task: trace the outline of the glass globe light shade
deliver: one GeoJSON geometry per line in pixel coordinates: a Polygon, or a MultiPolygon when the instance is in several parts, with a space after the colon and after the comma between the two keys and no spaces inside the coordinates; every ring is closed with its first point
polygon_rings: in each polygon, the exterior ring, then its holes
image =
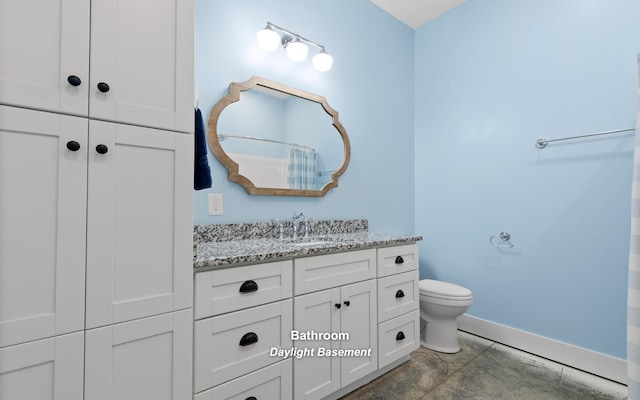
{"type": "Polygon", "coordinates": [[[295,39],[287,44],[285,49],[288,57],[290,61],[297,62],[301,62],[306,60],[308,52],[308,48],[299,38],[295,38],[295,39]]]}
{"type": "Polygon", "coordinates": [[[280,36],[269,26],[256,33],[258,45],[263,51],[272,52],[278,49],[280,44],[280,36]]]}
{"type": "Polygon", "coordinates": [[[328,71],[331,69],[333,61],[333,57],[327,53],[323,48],[321,51],[312,58],[312,62],[314,67],[317,71],[324,72],[328,71]]]}

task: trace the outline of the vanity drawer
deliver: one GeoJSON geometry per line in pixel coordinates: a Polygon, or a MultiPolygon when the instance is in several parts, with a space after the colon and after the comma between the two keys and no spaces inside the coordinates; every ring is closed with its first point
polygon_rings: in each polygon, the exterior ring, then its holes
{"type": "Polygon", "coordinates": [[[408,313],[385,322],[378,324],[378,338],[379,342],[378,357],[378,368],[381,368],[409,354],[420,347],[419,327],[420,328],[419,310],[415,310],[408,313]]]}
{"type": "Polygon", "coordinates": [[[413,270],[417,270],[419,266],[418,248],[418,244],[412,244],[410,245],[406,245],[390,247],[380,248],[377,251],[377,271],[378,277],[386,276],[399,273],[407,272],[413,270]]]}
{"type": "Polygon", "coordinates": [[[369,279],[376,277],[376,249],[363,250],[310,257],[296,259],[294,262],[294,294],[299,295],[307,293],[335,287],[369,279]]]}
{"type": "Polygon", "coordinates": [[[419,308],[419,273],[417,269],[409,272],[393,275],[378,279],[378,321],[381,322],[401,315],[419,308]]]}
{"type": "Polygon", "coordinates": [[[292,325],[292,299],[277,302],[202,320],[195,322],[194,353],[194,392],[199,392],[239,377],[243,375],[279,361],[279,357],[270,357],[269,352],[272,347],[287,349],[292,347],[291,335],[292,325]]]}
{"type": "Polygon", "coordinates": [[[289,358],[216,387],[210,390],[201,393],[195,396],[193,400],[224,400],[247,399],[253,397],[260,400],[292,400],[292,366],[293,360],[289,358]]]}
{"type": "Polygon", "coordinates": [[[223,269],[204,272],[195,273],[195,319],[200,319],[292,297],[292,260],[223,269]]]}

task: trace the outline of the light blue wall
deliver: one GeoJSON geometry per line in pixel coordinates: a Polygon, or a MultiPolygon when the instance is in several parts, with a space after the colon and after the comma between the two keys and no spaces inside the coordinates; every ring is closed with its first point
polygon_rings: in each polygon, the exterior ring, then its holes
{"type": "Polygon", "coordinates": [[[413,232],[424,236],[421,248],[421,275],[463,284],[475,292],[471,315],[625,359],[626,291],[632,149],[630,134],[552,144],[545,150],[535,149],[534,142],[541,137],[554,138],[635,126],[636,53],[640,52],[640,3],[636,0],[520,0],[472,0],[413,32],[366,0],[310,2],[197,0],[196,79],[200,105],[206,118],[215,102],[227,93],[228,84],[257,75],[325,96],[339,114],[352,142],[352,160],[338,187],[322,198],[248,196],[241,187],[227,182],[227,171],[210,155],[214,188],[195,193],[195,223],[263,221],[303,211],[316,218],[368,218],[372,231],[413,232]],[[329,73],[316,73],[309,63],[291,64],[282,53],[262,53],[255,44],[255,33],[268,20],[325,44],[336,61],[329,73]],[[206,216],[206,193],[224,193],[225,216],[206,216]],[[515,248],[501,251],[489,245],[489,237],[505,230],[512,234],[515,248]]]}
{"type": "Polygon", "coordinates": [[[199,96],[199,105],[206,119],[214,104],[228,93],[228,83],[244,81],[254,74],[324,96],[337,112],[349,136],[352,150],[350,165],[337,186],[323,198],[249,196],[240,186],[227,182],[227,170],[209,153],[214,188],[195,193],[195,220],[196,224],[267,221],[273,218],[290,218],[293,213],[301,211],[317,219],[350,218],[367,218],[372,231],[414,233],[414,221],[413,70],[413,30],[388,15],[368,0],[330,0],[321,2],[245,0],[232,1],[212,0],[196,0],[196,85],[199,96]],[[258,49],[255,38],[256,32],[264,27],[268,21],[325,45],[334,58],[333,70],[324,73],[316,72],[309,61],[299,64],[289,62],[281,49],[275,53],[265,53],[258,49]],[[224,197],[224,216],[207,216],[207,193],[222,193],[224,197]]]}
{"type": "Polygon", "coordinates": [[[620,358],[625,358],[627,273],[633,140],[630,134],[555,143],[540,151],[533,145],[539,137],[556,138],[635,126],[636,96],[636,53],[640,52],[640,2],[636,0],[597,1],[593,0],[471,0],[415,32],[416,231],[425,236],[421,246],[421,276],[456,282],[472,289],[475,297],[471,315],[620,358]],[[514,248],[500,251],[489,244],[489,237],[509,230],[514,248]]]}

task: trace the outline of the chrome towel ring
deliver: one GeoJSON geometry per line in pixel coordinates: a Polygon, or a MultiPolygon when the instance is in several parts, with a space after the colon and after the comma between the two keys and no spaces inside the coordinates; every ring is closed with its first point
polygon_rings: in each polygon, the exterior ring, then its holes
{"type": "Polygon", "coordinates": [[[494,246],[494,247],[503,248],[510,248],[514,246],[510,241],[511,236],[510,233],[506,232],[501,232],[498,237],[495,235],[490,237],[490,244],[494,246]],[[499,239],[503,242],[502,243],[498,242],[498,243],[494,242],[494,239],[499,239]]]}

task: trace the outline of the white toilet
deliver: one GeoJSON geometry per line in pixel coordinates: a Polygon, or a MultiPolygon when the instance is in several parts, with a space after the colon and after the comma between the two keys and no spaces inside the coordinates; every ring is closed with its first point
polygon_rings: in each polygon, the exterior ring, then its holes
{"type": "Polygon", "coordinates": [[[425,279],[419,281],[419,289],[421,326],[421,346],[438,352],[453,353],[460,351],[457,332],[457,317],[463,314],[473,302],[473,294],[469,289],[453,284],[435,280],[425,279]]]}

